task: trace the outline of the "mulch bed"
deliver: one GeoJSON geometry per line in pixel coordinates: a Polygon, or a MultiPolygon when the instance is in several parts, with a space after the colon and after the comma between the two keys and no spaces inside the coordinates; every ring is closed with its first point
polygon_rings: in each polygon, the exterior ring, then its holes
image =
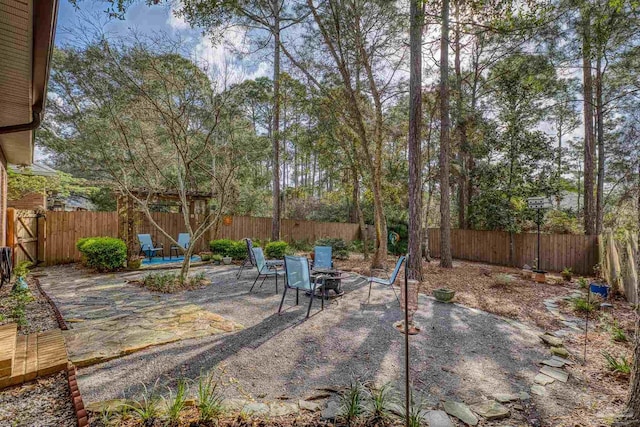
{"type": "MultiPolygon", "coordinates": [[[[0,390],[0,425],[21,426],[58,427],[77,426],[76,412],[72,402],[71,393],[68,383],[68,375],[66,370],[57,374],[37,379],[21,385],[0,390]]],[[[29,289],[34,299],[25,306],[26,320],[27,324],[19,326],[18,333],[27,334],[59,328],[59,324],[55,312],[47,297],[40,292],[35,279],[31,278],[28,281],[29,289]]],[[[0,291],[0,313],[7,317],[0,324],[15,322],[10,316],[12,303],[11,292],[11,285],[4,285],[0,291]]]]}
{"type": "MultiPolygon", "coordinates": [[[[20,334],[27,334],[54,329],[59,327],[55,313],[50,304],[48,299],[39,291],[35,281],[37,279],[29,278],[28,283],[31,294],[34,299],[26,305],[25,309],[27,324],[19,326],[18,330],[20,334]]],[[[0,325],[15,322],[11,315],[11,311],[14,304],[11,295],[11,284],[5,284],[0,290],[0,313],[4,318],[0,321],[0,325]]]]}

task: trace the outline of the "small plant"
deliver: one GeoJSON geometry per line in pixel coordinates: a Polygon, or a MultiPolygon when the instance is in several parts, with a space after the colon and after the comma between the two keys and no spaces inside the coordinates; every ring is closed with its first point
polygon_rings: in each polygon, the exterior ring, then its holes
{"type": "Polygon", "coordinates": [[[588,280],[584,277],[580,277],[577,282],[578,282],[579,288],[583,289],[587,289],[588,285],[588,280]]]}
{"type": "Polygon", "coordinates": [[[140,400],[136,400],[134,404],[130,404],[124,405],[131,410],[136,418],[144,425],[152,425],[159,416],[160,413],[159,408],[159,402],[160,400],[156,394],[148,391],[147,387],[143,383],[143,392],[140,400]]]}
{"type": "Polygon", "coordinates": [[[202,261],[204,262],[208,262],[212,260],[212,256],[213,256],[212,252],[202,252],[199,254],[202,261]]]}
{"type": "Polygon", "coordinates": [[[265,253],[267,258],[278,259],[282,259],[289,251],[289,247],[287,243],[283,241],[276,241],[268,243],[265,247],[265,253]]]}
{"type": "Polygon", "coordinates": [[[566,267],[562,270],[561,275],[562,277],[565,281],[570,282],[572,278],[573,273],[571,268],[567,267],[566,267]]]}
{"type": "Polygon", "coordinates": [[[166,272],[164,273],[151,273],[144,277],[143,282],[144,286],[148,289],[152,291],[167,293],[171,293],[176,291],[179,284],[179,277],[176,273],[166,272]]]}
{"type": "Polygon", "coordinates": [[[365,391],[363,385],[356,380],[351,382],[350,386],[340,395],[340,414],[349,426],[353,425],[365,411],[364,401],[365,395],[365,391]]]}
{"type": "Polygon", "coordinates": [[[223,256],[218,254],[213,254],[211,258],[216,264],[218,264],[223,261],[223,256]]]}
{"type": "Polygon", "coordinates": [[[133,270],[139,269],[141,266],[144,259],[144,257],[140,256],[132,256],[127,262],[127,268],[133,270]]]}
{"type": "Polygon", "coordinates": [[[177,384],[177,388],[175,394],[169,387],[169,399],[165,400],[167,408],[167,418],[170,424],[175,425],[177,424],[180,418],[180,412],[185,408],[187,395],[188,391],[188,386],[186,380],[180,379],[177,384]]]}
{"type": "Polygon", "coordinates": [[[111,426],[114,422],[113,411],[112,413],[111,409],[107,406],[101,409],[98,419],[101,426],[111,426]]]}
{"type": "Polygon", "coordinates": [[[396,400],[396,396],[392,387],[388,382],[379,387],[369,387],[369,396],[371,404],[370,415],[374,422],[377,420],[386,420],[390,415],[390,407],[396,400]]]}
{"type": "Polygon", "coordinates": [[[22,261],[14,268],[13,273],[16,279],[20,278],[25,279],[27,276],[29,272],[29,268],[33,265],[31,262],[27,261],[22,261]]]}
{"type": "Polygon", "coordinates": [[[200,271],[189,278],[189,282],[191,286],[200,286],[208,283],[208,279],[204,271],[200,271]]]}
{"type": "Polygon", "coordinates": [[[506,274],[502,273],[504,274],[497,274],[494,279],[494,286],[499,287],[506,287],[510,285],[514,282],[514,279],[512,275],[506,274]]]}
{"type": "Polygon", "coordinates": [[[603,356],[606,361],[607,367],[610,371],[619,373],[625,375],[630,374],[631,370],[631,366],[626,357],[622,356],[618,359],[609,353],[603,350],[603,356]]]}
{"type": "Polygon", "coordinates": [[[571,300],[572,306],[573,306],[573,310],[578,312],[587,313],[594,311],[596,307],[594,303],[586,300],[586,298],[582,297],[578,297],[571,300]]]}
{"type": "Polygon", "coordinates": [[[609,330],[611,337],[611,339],[615,342],[627,342],[628,340],[626,333],[624,329],[620,327],[617,321],[615,321],[609,326],[609,330]]]}
{"type": "Polygon", "coordinates": [[[223,399],[222,395],[218,390],[218,382],[214,380],[213,375],[205,375],[201,374],[198,380],[198,401],[197,405],[199,412],[200,421],[207,423],[219,418],[223,413],[223,399]]]}
{"type": "Polygon", "coordinates": [[[408,423],[409,427],[421,427],[423,418],[426,414],[425,406],[421,400],[415,401],[414,397],[412,392],[411,395],[409,409],[409,414],[406,414],[406,408],[403,407],[402,416],[404,419],[408,419],[408,423]]]}

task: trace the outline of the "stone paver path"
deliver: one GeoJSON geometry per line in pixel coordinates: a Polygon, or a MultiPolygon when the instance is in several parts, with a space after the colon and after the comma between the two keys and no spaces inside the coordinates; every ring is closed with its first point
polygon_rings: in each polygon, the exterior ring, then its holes
{"type": "Polygon", "coordinates": [[[138,274],[100,275],[89,275],[80,273],[80,277],[66,277],[53,271],[41,279],[41,285],[58,306],[70,329],[63,332],[70,360],[79,367],[90,365],[135,352],[150,346],[169,343],[175,341],[212,335],[240,330],[243,326],[177,296],[152,293],[138,286],[127,283],[122,279],[138,277],[138,274]]]}

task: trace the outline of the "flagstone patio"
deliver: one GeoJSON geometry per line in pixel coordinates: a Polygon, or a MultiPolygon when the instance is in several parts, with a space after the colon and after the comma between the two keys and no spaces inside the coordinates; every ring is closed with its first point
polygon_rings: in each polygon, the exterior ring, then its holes
{"type": "MultiPolygon", "coordinates": [[[[52,297],[70,328],[64,335],[70,360],[79,367],[90,365],[135,352],[150,346],[164,344],[184,339],[195,338],[240,330],[242,325],[201,307],[197,304],[168,295],[153,293],[125,281],[138,277],[139,273],[102,275],[88,274],[81,270],[73,270],[78,275],[59,274],[52,268],[49,273],[40,279],[43,289],[52,297]]],[[[69,272],[69,267],[63,271],[69,272]]]]}

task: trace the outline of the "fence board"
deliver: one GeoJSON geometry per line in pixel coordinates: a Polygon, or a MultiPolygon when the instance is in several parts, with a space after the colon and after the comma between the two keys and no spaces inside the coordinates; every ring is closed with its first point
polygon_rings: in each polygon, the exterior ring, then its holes
{"type": "MultiPolygon", "coordinates": [[[[573,235],[557,235],[541,234],[541,248],[540,265],[542,269],[550,271],[560,271],[566,267],[570,267],[575,273],[586,275],[593,273],[593,267],[598,261],[597,236],[573,235]]],[[[452,254],[454,258],[500,265],[510,265],[510,250],[509,233],[500,231],[487,231],[451,229],[452,254]]],[[[514,250],[513,265],[520,267],[525,264],[531,265],[537,257],[537,235],[533,233],[514,234],[514,250]]],[[[430,253],[435,257],[440,257],[440,229],[429,229],[429,245],[430,253]]]]}
{"type": "MultiPolygon", "coordinates": [[[[74,262],[80,260],[80,255],[75,246],[76,241],[82,237],[103,236],[118,237],[118,217],[116,212],[90,212],[86,211],[70,212],[49,211],[46,215],[45,259],[48,265],[74,262]]],[[[359,238],[359,228],[357,224],[316,222],[284,219],[281,226],[281,235],[283,240],[290,241],[294,240],[312,242],[323,237],[337,237],[349,242],[359,238]]],[[[195,243],[197,251],[207,250],[209,241],[215,238],[227,238],[237,240],[247,237],[264,240],[271,238],[271,218],[233,216],[231,225],[219,225],[217,236],[214,236],[213,228],[195,243]]],[[[181,213],[153,213],[152,218],[170,235],[177,239],[178,234],[186,231],[181,213]]],[[[139,214],[136,223],[137,233],[150,233],[155,243],[163,245],[167,256],[172,242],[156,228],[143,214],[139,214]]],[[[194,229],[203,223],[205,215],[192,215],[190,222],[194,229]]]]}

